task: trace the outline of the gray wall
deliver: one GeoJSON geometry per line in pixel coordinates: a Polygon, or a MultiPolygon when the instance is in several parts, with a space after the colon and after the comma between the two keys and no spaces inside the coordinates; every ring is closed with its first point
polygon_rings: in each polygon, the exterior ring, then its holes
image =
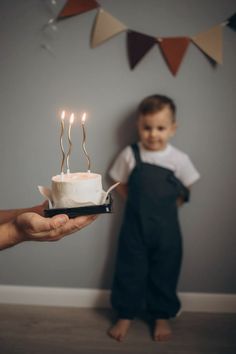
{"type": "MultiPolygon", "coordinates": [[[[42,200],[37,190],[37,184],[49,185],[51,176],[59,172],[60,163],[58,110],[66,106],[78,112],[87,110],[90,116],[87,123],[88,135],[88,149],[92,158],[92,169],[103,174],[105,188],[111,183],[106,176],[107,169],[117,152],[136,136],[129,128],[133,127],[133,111],[140,99],[149,94],[160,93],[171,95],[177,103],[179,129],[173,143],[188,153],[201,173],[202,178],[193,188],[191,203],[183,207],[180,213],[184,238],[184,259],[179,287],[180,291],[235,293],[236,288],[234,271],[236,267],[235,246],[235,153],[236,146],[235,131],[236,45],[236,34],[228,28],[224,28],[224,64],[213,69],[204,55],[192,44],[175,79],[169,72],[158,49],[154,47],[133,72],[129,70],[126,52],[125,33],[94,49],[89,48],[89,38],[96,10],[61,22],[58,26],[58,32],[45,42],[53,46],[54,56],[40,47],[44,38],[41,29],[50,16],[46,5],[50,1],[30,0],[12,1],[0,0],[0,37],[1,102],[0,149],[1,171],[0,208],[27,207],[38,203],[42,200]]],[[[122,202],[116,197],[115,204],[115,215],[101,215],[96,222],[80,232],[57,243],[26,243],[0,253],[0,283],[5,284],[94,288],[109,288],[111,284],[118,233],[121,218],[122,202]]],[[[220,23],[235,12],[235,0],[159,0],[125,0],[115,1],[101,0],[101,5],[130,28],[147,34],[164,36],[193,35],[220,23]]],[[[73,152],[71,160],[72,171],[84,170],[85,164],[80,148],[81,132],[77,126],[73,131],[73,152]]]]}

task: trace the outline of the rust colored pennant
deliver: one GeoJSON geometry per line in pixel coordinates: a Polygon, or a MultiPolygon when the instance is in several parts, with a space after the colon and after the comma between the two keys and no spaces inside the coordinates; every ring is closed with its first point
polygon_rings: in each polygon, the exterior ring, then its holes
{"type": "Polygon", "coordinates": [[[227,26],[234,30],[235,32],[236,30],[236,13],[234,14],[229,18],[227,20],[227,26]]]}
{"type": "Polygon", "coordinates": [[[222,49],[222,27],[223,26],[219,25],[207,30],[209,31],[202,32],[192,38],[193,43],[202,50],[204,54],[205,54],[211,59],[217,63],[218,63],[222,64],[223,60],[222,49]]]}
{"type": "Polygon", "coordinates": [[[96,8],[100,6],[99,5],[96,0],[68,0],[63,8],[57,17],[57,19],[65,19],[65,18],[81,14],[82,13],[84,13],[96,8]]]}
{"type": "Polygon", "coordinates": [[[127,48],[128,52],[129,64],[131,69],[134,69],[135,67],[139,62],[146,54],[156,43],[156,39],[153,37],[140,33],[133,31],[128,31],[127,36],[127,48]]]}
{"type": "Polygon", "coordinates": [[[168,38],[158,38],[157,40],[159,44],[161,50],[169,68],[173,75],[176,75],[182,61],[190,42],[190,39],[186,37],[172,37],[168,38]]]}
{"type": "Polygon", "coordinates": [[[93,48],[114,36],[126,30],[127,28],[126,26],[110,14],[102,9],[100,9],[97,14],[93,28],[93,30],[91,38],[91,47],[93,48]]]}

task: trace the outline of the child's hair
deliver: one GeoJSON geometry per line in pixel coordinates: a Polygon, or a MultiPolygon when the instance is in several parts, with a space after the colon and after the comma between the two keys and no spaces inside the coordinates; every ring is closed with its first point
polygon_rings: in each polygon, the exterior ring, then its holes
{"type": "Polygon", "coordinates": [[[155,113],[160,111],[166,106],[168,106],[173,114],[173,121],[175,121],[176,107],[176,106],[173,100],[167,96],[163,95],[156,94],[147,97],[142,100],[138,107],[138,115],[145,115],[155,113]]]}

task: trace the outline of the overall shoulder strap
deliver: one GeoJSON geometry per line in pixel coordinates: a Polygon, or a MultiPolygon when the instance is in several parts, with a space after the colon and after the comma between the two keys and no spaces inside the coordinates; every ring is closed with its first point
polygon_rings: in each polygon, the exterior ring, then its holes
{"type": "Polygon", "coordinates": [[[136,161],[137,166],[138,165],[142,162],[141,159],[140,154],[139,147],[137,143],[135,143],[131,145],[132,150],[136,161]]]}

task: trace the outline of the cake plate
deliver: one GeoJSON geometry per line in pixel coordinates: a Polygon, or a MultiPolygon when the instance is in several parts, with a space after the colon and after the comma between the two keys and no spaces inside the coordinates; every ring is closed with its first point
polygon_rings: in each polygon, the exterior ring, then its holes
{"type": "Polygon", "coordinates": [[[108,195],[107,199],[105,204],[99,205],[95,205],[85,206],[70,208],[57,208],[45,209],[44,212],[45,217],[52,217],[59,214],[65,214],[69,216],[69,218],[74,218],[78,216],[92,215],[95,214],[107,214],[112,213],[112,203],[113,201],[111,195],[108,195]]]}

